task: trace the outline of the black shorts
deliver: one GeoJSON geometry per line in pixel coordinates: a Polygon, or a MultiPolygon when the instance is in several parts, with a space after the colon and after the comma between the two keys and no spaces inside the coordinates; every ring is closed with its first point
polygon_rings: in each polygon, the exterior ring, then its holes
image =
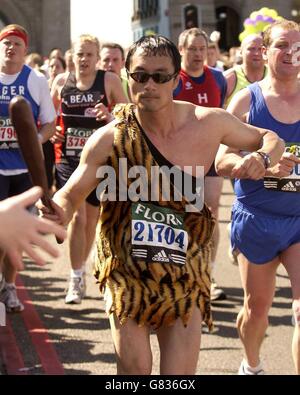
{"type": "MultiPolygon", "coordinates": [[[[66,183],[76,169],[77,168],[76,164],[56,164],[56,174],[55,172],[56,179],[56,183],[57,189],[61,189],[66,183]]],[[[96,194],[96,189],[94,189],[86,199],[86,202],[90,204],[95,207],[99,207],[100,206],[100,202],[96,194]]]]}
{"type": "Polygon", "coordinates": [[[45,166],[48,184],[48,185],[49,190],[52,186],[54,181],[54,169],[55,159],[54,148],[53,144],[49,141],[47,141],[47,142],[43,144],[43,150],[45,162],[45,166]]]}
{"type": "Polygon", "coordinates": [[[18,175],[14,175],[8,176],[0,175],[0,201],[5,199],[22,193],[26,191],[32,187],[32,182],[29,173],[25,173],[18,175]]]}

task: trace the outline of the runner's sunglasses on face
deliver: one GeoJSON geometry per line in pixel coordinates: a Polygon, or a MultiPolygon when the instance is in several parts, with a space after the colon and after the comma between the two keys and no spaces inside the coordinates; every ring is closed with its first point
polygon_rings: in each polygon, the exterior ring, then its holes
{"type": "Polygon", "coordinates": [[[151,77],[153,81],[158,84],[163,84],[168,82],[172,79],[176,77],[178,73],[170,74],[163,72],[158,72],[151,74],[148,73],[143,71],[138,71],[131,73],[127,70],[126,69],[127,74],[135,81],[139,83],[147,83],[151,77]]]}

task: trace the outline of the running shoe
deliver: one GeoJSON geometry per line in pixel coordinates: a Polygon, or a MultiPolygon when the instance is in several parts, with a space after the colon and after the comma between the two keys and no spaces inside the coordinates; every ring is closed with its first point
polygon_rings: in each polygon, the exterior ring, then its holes
{"type": "Polygon", "coordinates": [[[215,301],[224,300],[226,299],[226,295],[223,289],[219,287],[215,280],[213,279],[212,278],[211,289],[211,293],[210,297],[211,301],[215,301]]]}
{"type": "Polygon", "coordinates": [[[24,310],[24,306],[20,301],[18,298],[15,284],[5,284],[0,294],[0,302],[4,303],[6,310],[7,313],[16,313],[21,312],[24,310]]]}
{"type": "Polygon", "coordinates": [[[68,304],[81,304],[83,297],[84,299],[86,289],[85,278],[84,274],[82,277],[71,277],[70,279],[69,286],[66,297],[65,298],[65,303],[68,304]]]}
{"type": "Polygon", "coordinates": [[[254,370],[256,371],[253,371],[246,367],[245,361],[244,359],[241,363],[241,364],[238,371],[238,375],[265,375],[265,373],[260,362],[259,366],[254,370]]]}

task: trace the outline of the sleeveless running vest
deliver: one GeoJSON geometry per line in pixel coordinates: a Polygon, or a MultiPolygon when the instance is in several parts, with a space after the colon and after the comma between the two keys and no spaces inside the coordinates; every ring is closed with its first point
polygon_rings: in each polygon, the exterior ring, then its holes
{"type": "MultiPolygon", "coordinates": [[[[242,65],[238,65],[234,67],[234,71],[236,75],[236,82],[235,87],[232,93],[226,100],[225,108],[227,108],[234,95],[241,90],[252,84],[247,78],[243,70],[243,69],[242,65]]],[[[264,70],[263,79],[266,77],[268,70],[266,66],[264,66],[264,70]]]]}
{"type": "Polygon", "coordinates": [[[74,74],[70,73],[64,86],[61,93],[61,124],[63,133],[65,136],[65,141],[62,143],[55,144],[55,158],[57,164],[69,164],[77,166],[79,162],[82,150],[88,138],[99,128],[107,123],[97,121],[94,110],[95,105],[101,102],[108,107],[108,100],[106,95],[104,81],[106,71],[98,70],[96,76],[95,80],[91,88],[85,91],[78,89],[76,85],[76,78],[74,74]]]}
{"type": "MultiPolygon", "coordinates": [[[[300,197],[299,193],[291,193],[287,187],[286,191],[276,191],[265,187],[263,180],[256,181],[248,180],[235,180],[235,191],[237,200],[249,207],[263,210],[264,213],[286,216],[300,216],[300,197]]],[[[287,124],[277,121],[271,114],[267,106],[260,87],[258,83],[254,83],[248,87],[251,93],[251,102],[250,106],[249,119],[248,123],[255,126],[269,129],[277,133],[286,143],[287,147],[293,145],[300,148],[300,121],[292,124],[287,124]]],[[[298,164],[294,170],[295,178],[298,174],[300,183],[300,167],[298,164]]],[[[265,182],[267,186],[271,186],[269,182],[265,182]]]]}
{"type": "Polygon", "coordinates": [[[221,72],[212,69],[207,66],[204,66],[204,74],[198,79],[202,82],[196,82],[196,80],[191,77],[183,70],[180,71],[180,88],[176,88],[173,96],[175,100],[180,100],[189,102],[198,105],[208,107],[216,107],[220,108],[223,104],[223,97],[224,95],[222,91],[226,90],[226,84],[225,80],[221,72]],[[218,76],[220,80],[219,84],[215,76],[218,76]],[[221,86],[221,81],[224,81],[224,86],[221,86]]]}
{"type": "MultiPolygon", "coordinates": [[[[9,117],[9,104],[13,97],[20,95],[27,99],[32,109],[35,121],[37,122],[40,107],[34,100],[31,95],[28,88],[28,79],[31,72],[33,72],[31,68],[26,65],[24,65],[16,80],[12,84],[8,85],[0,83],[0,170],[26,170],[27,167],[20,152],[16,134],[9,117]]],[[[28,144],[30,144],[29,140],[28,144]]]]}
{"type": "MultiPolygon", "coordinates": [[[[129,318],[135,320],[140,325],[148,325],[155,328],[171,324],[179,317],[186,326],[195,306],[201,310],[204,320],[211,329],[212,323],[210,307],[210,272],[209,267],[212,235],[214,227],[214,221],[209,210],[205,205],[201,212],[193,213],[186,212],[185,207],[187,203],[184,199],[178,202],[173,200],[174,186],[170,183],[171,197],[169,201],[162,200],[162,186],[159,186],[158,201],[148,203],[144,201],[133,202],[129,200],[123,201],[102,201],[97,239],[98,254],[95,269],[95,275],[102,291],[108,288],[112,297],[112,306],[109,313],[115,313],[122,325],[129,318]]],[[[134,105],[118,105],[114,111],[117,122],[113,147],[106,164],[112,167],[117,175],[116,194],[119,195],[119,179],[125,177],[128,192],[134,180],[128,177],[128,173],[133,167],[142,166],[150,175],[152,166],[159,166],[149,148],[134,114],[134,105]],[[119,166],[121,159],[127,161],[128,171],[125,176],[119,166]]],[[[147,181],[147,191],[152,190],[153,182],[150,177],[147,181]]]]}

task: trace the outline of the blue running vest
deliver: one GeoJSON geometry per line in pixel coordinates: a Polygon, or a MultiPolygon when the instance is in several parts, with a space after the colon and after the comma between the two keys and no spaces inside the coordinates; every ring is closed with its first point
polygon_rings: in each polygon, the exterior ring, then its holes
{"type": "Polygon", "coordinates": [[[26,98],[31,106],[36,123],[37,121],[40,107],[34,100],[31,95],[28,88],[28,79],[32,69],[25,64],[17,78],[12,84],[8,85],[0,83],[0,170],[26,170],[27,168],[17,144],[16,135],[9,118],[9,104],[12,98],[18,95],[20,95],[26,98]]]}
{"type": "MultiPolygon", "coordinates": [[[[254,208],[259,209],[266,213],[282,216],[300,216],[300,194],[298,193],[275,191],[264,188],[264,184],[263,180],[256,181],[248,180],[235,180],[235,191],[238,201],[246,205],[249,209],[254,208]]],[[[257,82],[247,87],[251,93],[251,99],[249,117],[249,124],[259,127],[269,129],[275,132],[287,143],[300,143],[300,121],[292,124],[285,124],[275,119],[271,114],[268,109],[259,84],[257,82]]],[[[300,172],[300,167],[298,164],[296,171],[300,172]]]]}

